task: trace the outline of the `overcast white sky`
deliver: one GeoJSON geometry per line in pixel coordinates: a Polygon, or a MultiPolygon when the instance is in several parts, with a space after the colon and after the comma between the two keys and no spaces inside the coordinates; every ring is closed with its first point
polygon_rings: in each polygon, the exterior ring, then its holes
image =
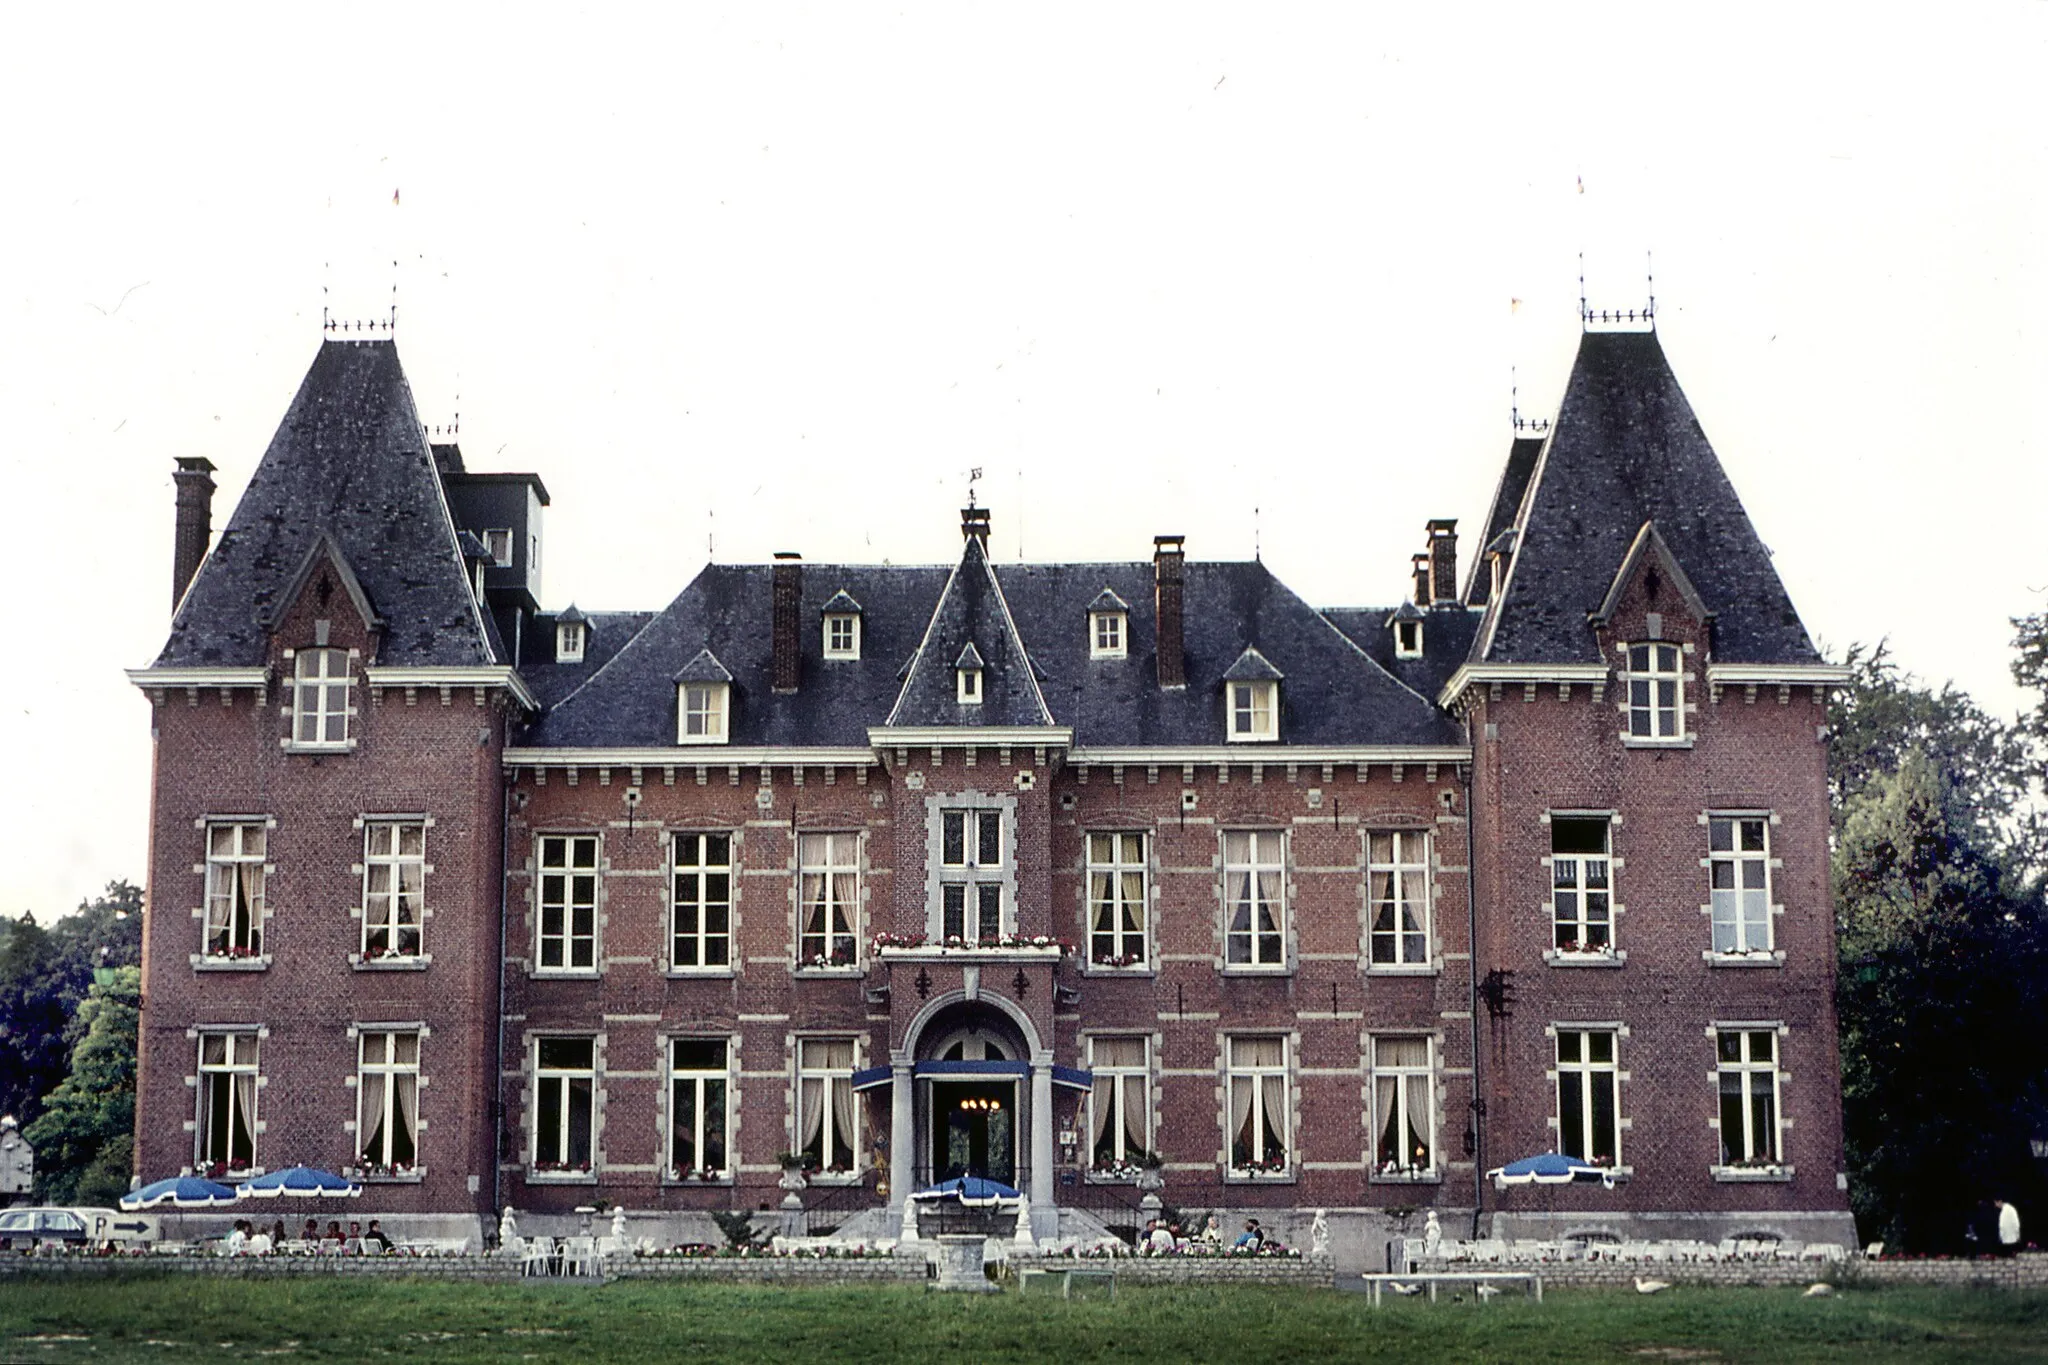
{"type": "Polygon", "coordinates": [[[980,466],[999,558],[1140,559],[1168,531],[1200,558],[1263,558],[1319,605],[1392,603],[1429,516],[1456,516],[1474,537],[1507,445],[1511,366],[1525,415],[1553,412],[1576,343],[1579,252],[1594,305],[1638,306],[1652,250],[1663,344],[1811,630],[1830,649],[1887,636],[1906,665],[2012,712],[2007,618],[2043,606],[2048,574],[2040,376],[2048,372],[2042,5],[1500,6],[702,5],[631,11],[462,6],[22,8],[0,58],[5,325],[0,327],[1,569],[17,606],[0,687],[0,911],[62,912],[111,878],[145,873],[150,709],[120,672],[154,657],[168,621],[173,458],[201,454],[220,466],[215,525],[223,525],[318,345],[323,284],[341,316],[383,315],[397,262],[400,348],[426,421],[454,418],[471,468],[540,471],[549,487],[545,604],[656,608],[682,589],[714,541],[719,560],[951,560],[969,467],[980,466]]]}

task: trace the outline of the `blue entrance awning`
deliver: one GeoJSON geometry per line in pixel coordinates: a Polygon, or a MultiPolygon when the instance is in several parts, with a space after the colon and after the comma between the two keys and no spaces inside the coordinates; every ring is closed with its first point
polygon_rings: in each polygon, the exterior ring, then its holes
{"type": "Polygon", "coordinates": [[[1056,1066],[1051,1067],[1053,1084],[1085,1091],[1092,1091],[1093,1079],[1091,1070],[1056,1066]]]}
{"type": "Polygon", "coordinates": [[[892,1067],[887,1065],[858,1069],[852,1073],[852,1089],[858,1092],[890,1085],[892,1081],[892,1067]]]}
{"type": "Polygon", "coordinates": [[[1028,1076],[1030,1068],[1027,1062],[1002,1059],[983,1060],[923,1060],[915,1063],[914,1074],[919,1077],[1005,1078],[1028,1076]]]}

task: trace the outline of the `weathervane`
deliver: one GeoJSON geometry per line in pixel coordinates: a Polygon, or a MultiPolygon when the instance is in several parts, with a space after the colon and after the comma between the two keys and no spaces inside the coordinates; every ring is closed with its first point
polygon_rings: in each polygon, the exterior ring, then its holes
{"type": "Polygon", "coordinates": [[[978,505],[976,499],[976,483],[983,478],[983,467],[975,466],[968,471],[969,491],[968,501],[970,510],[978,505]]]}

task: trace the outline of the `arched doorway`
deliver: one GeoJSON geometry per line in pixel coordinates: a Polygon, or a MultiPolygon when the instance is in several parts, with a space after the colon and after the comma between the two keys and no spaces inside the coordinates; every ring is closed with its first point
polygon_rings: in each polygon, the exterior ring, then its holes
{"type": "Polygon", "coordinates": [[[916,1182],[920,1187],[959,1176],[977,1176],[1019,1187],[1024,1176],[1030,1051],[1021,1031],[1009,1015],[982,1002],[961,1001],[937,1011],[921,1032],[913,1053],[916,1060],[916,1182]]]}

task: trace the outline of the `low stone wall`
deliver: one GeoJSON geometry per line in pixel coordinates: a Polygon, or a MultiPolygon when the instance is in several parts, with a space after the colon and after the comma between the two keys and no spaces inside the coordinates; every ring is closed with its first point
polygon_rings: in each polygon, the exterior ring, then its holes
{"type": "Polygon", "coordinates": [[[1735,1285],[1790,1286],[1818,1282],[1880,1286],[1915,1284],[2037,1289],[2048,1288],[2048,1252],[2000,1260],[1867,1260],[1859,1257],[1837,1262],[1781,1260],[1740,1260],[1688,1262],[1596,1261],[1511,1261],[1479,1263],[1418,1258],[1412,1267],[1418,1273],[1492,1271],[1541,1274],[1546,1287],[1633,1288],[1637,1277],[1682,1285],[1735,1285]]]}
{"type": "MultiPolygon", "coordinates": [[[[492,1256],[374,1257],[320,1256],[225,1257],[192,1255],[152,1255],[141,1257],[116,1256],[0,1257],[0,1281],[45,1277],[112,1278],[170,1274],[230,1278],[417,1278],[509,1282],[523,1279],[520,1261],[492,1256]]],[[[786,1284],[923,1283],[927,1270],[922,1259],[766,1257],[626,1258],[605,1263],[604,1279],[681,1280],[786,1284]]]]}
{"type": "Polygon", "coordinates": [[[1334,1264],[1328,1256],[1281,1257],[1165,1256],[1024,1258],[1012,1255],[1010,1264],[1015,1268],[1114,1270],[1120,1285],[1188,1286],[1193,1285],[1266,1285],[1308,1288],[1331,1288],[1334,1282],[1334,1264]]]}
{"type": "Polygon", "coordinates": [[[663,1257],[631,1258],[606,1264],[607,1278],[642,1280],[686,1280],[776,1284],[923,1284],[928,1276],[927,1263],[920,1257],[856,1257],[852,1258],[766,1257],[663,1257]]]}

